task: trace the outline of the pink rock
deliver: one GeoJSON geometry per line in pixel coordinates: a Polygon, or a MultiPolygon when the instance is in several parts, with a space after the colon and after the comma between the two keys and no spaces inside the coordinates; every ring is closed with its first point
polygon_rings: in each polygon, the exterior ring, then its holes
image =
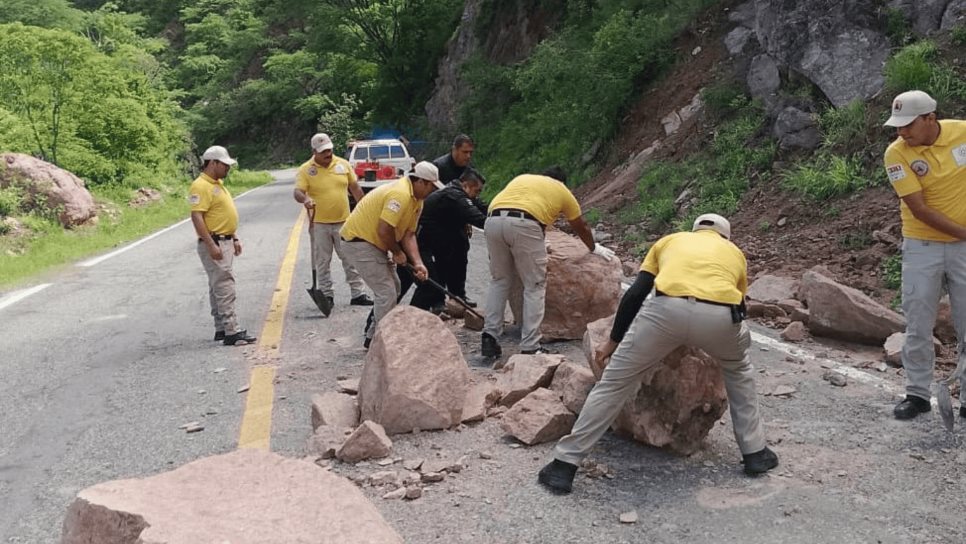
{"type": "Polygon", "coordinates": [[[771,275],[761,275],[752,282],[748,289],[747,296],[751,299],[760,302],[770,304],[775,304],[788,299],[795,299],[799,287],[799,283],[796,279],[782,277],[771,275]]]}
{"type": "Polygon", "coordinates": [[[330,392],[326,392],[312,396],[312,423],[313,429],[326,425],[341,427],[356,427],[359,423],[359,410],[355,398],[350,395],[330,392]]]}
{"type": "Polygon", "coordinates": [[[169,472],[140,479],[118,480],[99,484],[81,491],[68,509],[64,523],[61,543],[66,544],[110,543],[151,544],[208,544],[230,542],[234,544],[286,544],[298,542],[341,543],[403,543],[402,539],[357,488],[347,480],[306,461],[290,459],[263,450],[243,449],[227,454],[200,459],[169,472]]]}
{"type": "Polygon", "coordinates": [[[336,453],[336,457],[343,462],[353,463],[372,458],[380,458],[388,456],[391,452],[392,443],[382,426],[367,419],[346,439],[336,453]]]}
{"type": "MultiPolygon", "coordinates": [[[[638,441],[686,455],[696,451],[713,426],[721,417],[728,405],[720,365],[702,350],[682,346],[667,356],[659,368],[642,379],[642,385],[635,398],[626,403],[613,427],[638,441]]],[[[593,353],[608,337],[613,316],[589,325],[584,339],[585,353],[593,353]]],[[[590,356],[589,361],[591,369],[599,380],[604,368],[590,356]]]]}
{"type": "Polygon", "coordinates": [[[28,155],[17,153],[7,153],[2,155],[6,167],[0,170],[0,187],[8,187],[11,183],[23,186],[30,202],[37,204],[42,200],[45,208],[58,211],[58,218],[62,226],[69,228],[82,224],[96,216],[96,208],[92,197],[85,187],[84,181],[73,174],[54,165],[28,155]]]}
{"type": "Polygon", "coordinates": [[[953,344],[957,343],[957,335],[952,317],[950,300],[948,295],[944,295],[941,299],[939,304],[936,323],[934,329],[934,335],[941,341],[945,343],[953,344]]]}
{"type": "Polygon", "coordinates": [[[555,440],[569,433],[576,419],[575,415],[565,407],[558,393],[545,388],[540,388],[529,394],[507,411],[501,423],[502,428],[508,433],[527,445],[532,445],[555,440]]]}
{"type": "Polygon", "coordinates": [[[545,317],[540,329],[545,339],[581,339],[588,323],[615,313],[621,294],[622,268],[619,259],[606,260],[599,256],[591,254],[580,240],[557,230],[547,230],[546,237],[548,256],[546,290],[545,317]]]}
{"type": "Polygon", "coordinates": [[[498,402],[501,395],[499,390],[497,390],[495,384],[489,381],[483,381],[471,386],[467,394],[462,414],[462,422],[467,423],[481,421],[485,418],[487,410],[498,402]]]}
{"type": "MultiPolygon", "coordinates": [[[[889,336],[883,345],[884,357],[886,362],[894,366],[901,367],[902,365],[901,355],[905,341],[906,333],[898,332],[889,336]]],[[[942,348],[942,343],[934,337],[933,342],[936,355],[940,355],[942,348]]]]}
{"type": "Polygon", "coordinates": [[[345,428],[326,425],[322,425],[315,429],[314,434],[308,439],[307,449],[308,453],[324,459],[330,459],[335,457],[337,452],[342,446],[348,437],[353,432],[353,428],[345,428]]]}
{"type": "Polygon", "coordinates": [[[550,389],[560,394],[564,405],[571,411],[579,414],[589,393],[596,383],[596,379],[589,367],[580,365],[569,361],[564,361],[557,368],[554,374],[550,389]]]}
{"type": "Polygon", "coordinates": [[[779,306],[775,304],[768,304],[751,301],[747,303],[747,308],[748,316],[754,318],[759,318],[778,319],[787,317],[787,313],[779,306]]]}
{"type": "Polygon", "coordinates": [[[379,423],[390,434],[409,432],[416,428],[423,430],[444,429],[460,424],[470,380],[470,374],[456,338],[437,316],[409,305],[400,305],[395,308],[380,322],[365,362],[359,387],[360,417],[379,423]]]}
{"type": "Polygon", "coordinates": [[[872,345],[881,345],[892,333],[905,331],[905,318],[876,302],[858,290],[839,284],[813,268],[804,274],[802,280],[802,292],[808,305],[810,314],[808,328],[812,334],[872,345]]]}
{"type": "Polygon", "coordinates": [[[807,337],[807,330],[805,326],[802,322],[796,321],[788,325],[780,334],[781,338],[790,342],[803,342],[807,337]]]}
{"type": "Polygon", "coordinates": [[[555,369],[564,361],[564,357],[560,355],[541,354],[533,355],[518,354],[510,357],[498,382],[497,388],[502,394],[500,401],[502,405],[511,406],[537,388],[550,386],[555,369]]]}

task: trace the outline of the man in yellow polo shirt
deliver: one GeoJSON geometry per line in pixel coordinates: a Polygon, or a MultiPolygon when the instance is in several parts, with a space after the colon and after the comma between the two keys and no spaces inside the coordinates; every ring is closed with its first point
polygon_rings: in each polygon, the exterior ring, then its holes
{"type": "Polygon", "coordinates": [[[233,259],[242,254],[242,245],[236,235],[238,215],[230,193],[222,182],[230,168],[238,162],[230,157],[226,149],[220,146],[212,146],[202,154],[203,168],[201,175],[189,187],[190,217],[198,238],[197,251],[208,277],[210,306],[215,328],[214,341],[222,340],[225,345],[249,344],[257,339],[238,327],[235,310],[235,281],[233,273],[233,259]]]}
{"type": "Polygon", "coordinates": [[[318,274],[318,288],[328,300],[329,309],[333,306],[334,295],[330,267],[333,250],[341,261],[347,282],[350,287],[350,305],[372,306],[373,302],[365,293],[362,279],[354,267],[346,261],[343,253],[339,231],[349,214],[348,192],[350,191],[357,202],[362,200],[363,192],[357,181],[356,175],[348,161],[334,155],[332,139],[327,134],[319,133],[311,138],[313,157],[301,166],[296,176],[296,184],[293,194],[296,201],[303,204],[312,219],[309,232],[312,250],[313,268],[318,274]]]}
{"type": "MultiPolygon", "coordinates": [[[[892,103],[892,115],[884,125],[896,128],[898,137],[886,150],[884,159],[887,175],[899,198],[904,238],[902,252],[902,308],[907,321],[906,335],[901,357],[906,376],[906,398],[894,408],[896,419],[911,419],[929,410],[934,362],[933,333],[943,281],[949,293],[957,333],[961,340],[966,332],[966,203],[966,120],[937,120],[935,100],[923,91],[908,91],[897,96],[892,103]]],[[[960,406],[960,415],[966,418],[966,406],[960,406]]]]}
{"type": "Polygon", "coordinates": [[[595,243],[590,229],[583,218],[577,200],[566,186],[566,174],[558,167],[552,167],[541,175],[525,174],[516,177],[491,201],[484,229],[489,255],[490,270],[492,279],[485,303],[485,324],[481,339],[483,356],[489,358],[499,357],[503,352],[497,340],[503,329],[506,304],[514,285],[522,285],[523,298],[520,353],[531,354],[540,352],[540,327],[544,318],[547,256],[544,240],[544,230],[562,213],[578,236],[591,251],[609,259],[614,256],[614,252],[595,243]]]}
{"type": "Polygon", "coordinates": [[[624,405],[637,391],[644,375],[678,347],[688,345],[700,348],[721,363],[735,435],[743,457],[744,471],[750,475],[763,473],[779,465],[777,455],[768,448],[760,416],[753,371],[748,355],[751,340],[749,329],[743,321],[743,302],[747,287],[746,260],[741,250],[730,241],[730,223],[717,214],[704,214],[695,220],[692,232],[680,232],[663,237],[649,249],[635,283],[622,297],[608,341],[596,355],[602,364],[608,358],[601,378],[590,393],[570,434],[560,439],[554,451],[554,459],[539,472],[538,481],[555,493],[570,493],[576,468],[612,423],[624,405]],[[652,288],[656,288],[655,297],[645,300],[652,288]]]}
{"type": "Polygon", "coordinates": [[[358,271],[373,293],[375,304],[365,327],[364,347],[368,349],[379,321],[396,305],[400,289],[400,283],[394,266],[412,264],[417,280],[424,281],[428,276],[428,271],[421,259],[415,234],[424,199],[437,188],[442,188],[443,184],[438,180],[438,169],[431,163],[424,161],[417,164],[412,173],[392,183],[376,188],[358,203],[341,229],[341,236],[344,243],[343,254],[358,271]]]}

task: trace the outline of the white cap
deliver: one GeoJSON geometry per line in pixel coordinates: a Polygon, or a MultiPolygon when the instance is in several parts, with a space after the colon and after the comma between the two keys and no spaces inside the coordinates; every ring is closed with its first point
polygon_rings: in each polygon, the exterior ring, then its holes
{"type": "Polygon", "coordinates": [[[203,161],[214,160],[230,166],[236,165],[237,161],[229,156],[227,149],[221,146],[216,145],[208,148],[203,154],[201,158],[203,161]]]}
{"type": "Polygon", "coordinates": [[[692,231],[707,230],[711,230],[715,231],[725,238],[730,240],[731,230],[729,221],[720,215],[711,213],[704,214],[696,218],[693,225],[692,231]]]}
{"type": "Polygon", "coordinates": [[[884,126],[899,127],[903,127],[908,125],[914,121],[918,116],[934,112],[937,104],[935,100],[926,93],[918,90],[913,90],[902,93],[895,97],[892,104],[891,117],[885,122],[884,126]]]}
{"type": "Polygon", "coordinates": [[[439,180],[438,168],[433,163],[426,161],[421,161],[415,165],[413,172],[413,176],[426,181],[432,181],[438,189],[442,189],[446,186],[439,180]]]}
{"type": "Polygon", "coordinates": [[[320,153],[326,150],[333,150],[334,145],[330,137],[324,133],[317,133],[311,139],[311,145],[313,152],[320,153]]]}

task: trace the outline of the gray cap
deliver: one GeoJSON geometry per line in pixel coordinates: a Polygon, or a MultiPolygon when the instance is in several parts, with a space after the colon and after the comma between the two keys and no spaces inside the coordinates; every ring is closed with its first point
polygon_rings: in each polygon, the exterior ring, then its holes
{"type": "Polygon", "coordinates": [[[692,231],[707,230],[711,230],[715,231],[725,238],[730,240],[731,230],[729,221],[723,217],[717,214],[710,213],[704,214],[695,219],[693,226],[692,231]]]}

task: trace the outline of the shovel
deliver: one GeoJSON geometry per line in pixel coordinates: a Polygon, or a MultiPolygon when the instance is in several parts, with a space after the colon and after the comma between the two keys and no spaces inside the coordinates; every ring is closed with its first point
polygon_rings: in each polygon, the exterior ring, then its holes
{"type": "MultiPolygon", "coordinates": [[[[427,277],[424,281],[450,298],[466,309],[466,311],[476,317],[482,322],[484,318],[462,298],[453,294],[440,284],[431,278],[427,277]]],[[[415,276],[415,269],[408,261],[405,265],[408,270],[415,276]]]]}
{"type": "Polygon", "coordinates": [[[329,316],[332,310],[332,306],[324,293],[317,289],[317,271],[315,267],[315,250],[312,226],[314,222],[315,209],[313,208],[307,211],[309,217],[308,228],[309,232],[312,272],[312,286],[307,291],[313,301],[326,318],[329,316]]]}
{"type": "Polygon", "coordinates": [[[950,390],[950,386],[958,379],[960,380],[962,397],[962,388],[964,377],[966,374],[966,353],[964,353],[964,342],[959,344],[959,354],[957,366],[953,373],[945,379],[937,381],[937,404],[943,424],[947,431],[952,432],[954,428],[955,416],[953,408],[950,390]]]}

